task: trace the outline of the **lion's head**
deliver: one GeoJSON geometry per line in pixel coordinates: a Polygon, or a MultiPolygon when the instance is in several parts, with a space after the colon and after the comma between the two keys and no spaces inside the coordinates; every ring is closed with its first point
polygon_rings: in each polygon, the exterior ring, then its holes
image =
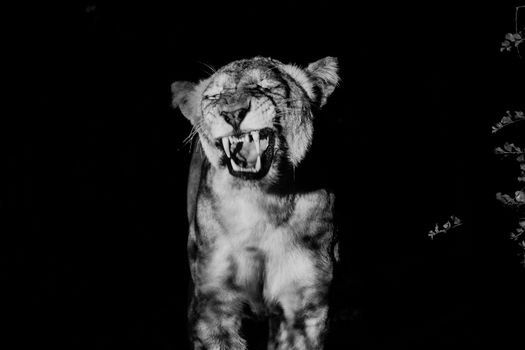
{"type": "Polygon", "coordinates": [[[328,97],[333,91],[339,79],[337,72],[338,67],[336,58],[327,57],[311,64],[304,69],[268,58],[256,57],[252,59],[235,61],[221,68],[208,78],[196,84],[187,82],[176,82],[172,84],[173,100],[174,107],[179,107],[186,118],[192,123],[194,132],[198,133],[202,147],[211,165],[220,170],[228,170],[232,176],[245,180],[259,180],[264,179],[274,183],[279,177],[283,168],[297,166],[304,157],[311,143],[313,131],[313,120],[312,111],[324,105],[328,97]]]}

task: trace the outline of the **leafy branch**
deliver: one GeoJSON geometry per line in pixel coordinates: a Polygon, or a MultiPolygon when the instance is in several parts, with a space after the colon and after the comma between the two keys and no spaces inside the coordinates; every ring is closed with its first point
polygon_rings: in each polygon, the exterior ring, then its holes
{"type": "MultiPolygon", "coordinates": [[[[512,240],[518,240],[520,237],[525,231],[525,218],[521,218],[521,220],[519,223],[519,227],[514,230],[510,235],[512,240]]],[[[524,240],[519,244],[522,246],[525,248],[525,246],[523,246],[525,244],[525,240],[524,240]]]]}
{"type": "Polygon", "coordinates": [[[519,31],[515,33],[508,33],[505,35],[505,39],[501,44],[500,51],[511,51],[515,47],[518,52],[519,55],[519,45],[521,45],[524,41],[524,37],[522,33],[522,31],[519,31]]]}
{"type": "Polygon", "coordinates": [[[507,33],[504,40],[501,44],[500,51],[506,51],[510,52],[515,48],[517,52],[519,57],[521,58],[521,53],[520,55],[519,47],[525,40],[522,30],[518,30],[518,16],[519,10],[525,8],[525,5],[515,7],[515,33],[507,33]]]}
{"type": "Polygon", "coordinates": [[[514,197],[511,196],[507,194],[503,194],[499,191],[496,195],[496,199],[506,206],[519,208],[525,204],[525,193],[523,190],[515,191],[514,197]]]}
{"type": "MultiPolygon", "coordinates": [[[[525,185],[519,189],[515,190],[513,195],[506,194],[499,192],[496,195],[496,199],[503,205],[514,210],[517,223],[515,227],[510,233],[510,238],[517,242],[518,246],[524,250],[519,254],[525,257],[525,229],[525,185]]],[[[503,158],[510,158],[517,162],[520,172],[516,182],[521,183],[525,182],[525,147],[518,146],[513,143],[505,142],[505,144],[494,149],[495,154],[503,158]]],[[[491,128],[493,134],[505,127],[525,120],[524,112],[518,111],[512,112],[507,111],[505,116],[491,128]]],[[[525,266],[525,258],[522,261],[523,266],[525,266]]]]}
{"type": "Polygon", "coordinates": [[[462,225],[463,223],[461,219],[453,215],[451,215],[447,221],[444,224],[440,225],[436,222],[434,229],[433,229],[429,231],[428,236],[433,240],[435,236],[439,234],[443,234],[457,227],[462,225]]]}
{"type": "Polygon", "coordinates": [[[496,147],[494,150],[495,154],[503,156],[516,155],[523,155],[525,151],[525,150],[511,143],[506,142],[503,146],[504,147],[496,147]]]}
{"type": "Polygon", "coordinates": [[[492,127],[492,133],[495,133],[499,131],[503,128],[507,126],[511,125],[515,123],[525,121],[525,116],[524,112],[520,111],[514,111],[514,113],[509,112],[511,111],[506,111],[506,115],[502,117],[502,119],[494,125],[492,127]]]}

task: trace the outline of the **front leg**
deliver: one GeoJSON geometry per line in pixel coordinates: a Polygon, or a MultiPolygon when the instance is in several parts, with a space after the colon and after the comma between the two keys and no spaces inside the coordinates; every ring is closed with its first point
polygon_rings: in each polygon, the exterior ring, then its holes
{"type": "Polygon", "coordinates": [[[190,340],[194,350],[246,350],[246,341],[239,335],[242,319],[242,309],[245,297],[241,288],[235,283],[237,268],[232,257],[227,252],[216,249],[212,251],[209,246],[205,247],[208,253],[208,258],[203,258],[196,243],[190,233],[190,240],[188,245],[190,254],[190,265],[194,286],[191,292],[191,300],[188,313],[190,340]]]}
{"type": "Polygon", "coordinates": [[[318,350],[323,348],[323,344],[327,327],[328,306],[325,297],[319,297],[319,293],[314,288],[307,291],[303,290],[297,290],[291,294],[283,298],[280,302],[283,312],[278,318],[271,321],[271,332],[268,350],[318,350]]]}
{"type": "Polygon", "coordinates": [[[264,292],[266,300],[277,305],[281,313],[270,322],[270,336],[268,350],[322,350],[328,321],[328,294],[332,276],[332,263],[326,256],[319,251],[315,254],[299,249],[289,251],[281,252],[269,257],[267,267],[266,283],[264,292]]]}
{"type": "Polygon", "coordinates": [[[190,337],[195,350],[246,350],[246,343],[239,334],[241,324],[240,301],[230,290],[224,289],[222,290],[210,290],[206,292],[200,292],[194,293],[191,303],[189,312],[190,328],[190,337]]]}

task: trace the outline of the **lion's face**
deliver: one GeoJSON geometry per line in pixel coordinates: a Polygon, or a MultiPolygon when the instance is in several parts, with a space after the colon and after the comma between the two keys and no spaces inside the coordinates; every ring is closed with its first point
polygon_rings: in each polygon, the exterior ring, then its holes
{"type": "Polygon", "coordinates": [[[273,59],[257,57],[252,59],[233,62],[216,71],[213,75],[197,84],[177,82],[172,85],[174,106],[180,106],[183,113],[191,122],[199,137],[207,158],[216,169],[227,169],[232,176],[248,180],[260,180],[264,178],[276,181],[285,165],[297,166],[304,157],[311,142],[313,131],[313,122],[312,109],[322,106],[338,81],[336,59],[326,58],[312,64],[304,70],[292,65],[285,65],[273,59]]]}

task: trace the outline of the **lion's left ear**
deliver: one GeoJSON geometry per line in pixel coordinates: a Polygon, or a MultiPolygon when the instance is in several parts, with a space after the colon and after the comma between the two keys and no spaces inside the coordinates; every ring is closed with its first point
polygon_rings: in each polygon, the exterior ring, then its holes
{"type": "Polygon", "coordinates": [[[340,79],[338,73],[338,60],[334,57],[326,57],[324,58],[312,63],[306,68],[306,71],[309,75],[315,88],[316,99],[321,108],[326,102],[328,97],[332,94],[340,79]]]}

